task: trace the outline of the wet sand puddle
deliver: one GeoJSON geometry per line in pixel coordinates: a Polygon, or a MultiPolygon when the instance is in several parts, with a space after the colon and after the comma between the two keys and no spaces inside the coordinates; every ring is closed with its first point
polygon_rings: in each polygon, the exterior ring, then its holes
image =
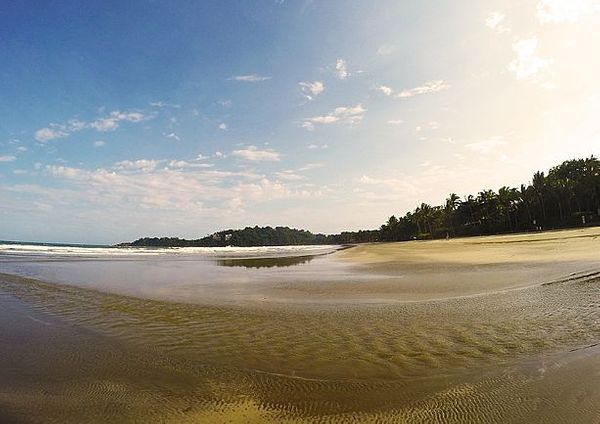
{"type": "MultiPolygon", "coordinates": [[[[600,371],[597,348],[576,350],[597,343],[600,338],[600,281],[597,275],[578,276],[551,284],[472,297],[391,305],[256,304],[223,306],[183,304],[115,295],[6,275],[0,275],[0,290],[32,308],[31,317],[44,321],[47,314],[76,327],[68,327],[66,332],[85,331],[74,338],[78,343],[47,343],[38,355],[48,361],[32,360],[31,373],[49,361],[50,394],[40,393],[40,382],[33,378],[29,386],[14,374],[15,386],[22,385],[22,392],[1,390],[0,404],[18,406],[19,402],[32,402],[45,415],[75,414],[85,402],[100,410],[97,422],[104,422],[107,416],[118,416],[135,423],[153,414],[165,421],[306,422],[524,422],[551,422],[564,413],[573,422],[590,422],[598,416],[600,371]],[[67,377],[70,373],[88,373],[81,385],[67,377]],[[564,388],[564,404],[556,405],[553,397],[564,388]],[[71,404],[64,399],[67,392],[74,396],[71,404]]],[[[94,416],[82,420],[94,422],[94,416]]]]}

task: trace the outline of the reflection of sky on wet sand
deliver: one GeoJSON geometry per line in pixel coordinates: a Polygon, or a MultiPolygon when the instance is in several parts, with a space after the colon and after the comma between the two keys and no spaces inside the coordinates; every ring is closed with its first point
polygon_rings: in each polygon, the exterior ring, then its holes
{"type": "Polygon", "coordinates": [[[598,279],[574,279],[560,283],[479,297],[409,304],[361,307],[321,307],[302,305],[196,305],[141,299],[0,275],[0,403],[35,417],[57,417],[57,422],[81,422],[91,411],[105,422],[130,420],[163,421],[169,416],[174,422],[225,422],[254,415],[256,422],[312,422],[323,415],[333,422],[532,422],[590,422],[598,406],[598,350],[590,347],[599,339],[598,279]]]}
{"type": "Polygon", "coordinates": [[[292,284],[296,281],[336,281],[350,278],[352,273],[349,265],[331,259],[330,255],[236,258],[217,258],[194,255],[162,255],[158,257],[147,256],[139,257],[56,258],[0,257],[0,262],[3,272],[39,279],[50,282],[73,285],[121,294],[198,303],[211,302],[232,302],[262,298],[262,294],[273,287],[292,284]]]}

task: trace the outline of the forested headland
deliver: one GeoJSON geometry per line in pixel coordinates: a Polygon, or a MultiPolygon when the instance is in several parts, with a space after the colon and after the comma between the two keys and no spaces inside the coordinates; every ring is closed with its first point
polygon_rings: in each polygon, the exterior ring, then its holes
{"type": "Polygon", "coordinates": [[[424,203],[402,216],[392,215],[378,230],[366,230],[333,234],[314,234],[308,231],[282,227],[247,227],[243,229],[221,231],[200,239],[190,240],[175,238],[143,238],[120,246],[177,247],[253,246],[286,245],[343,244],[382,241],[394,241],[497,234],[577,227],[600,224],[600,162],[595,156],[589,158],[569,160],[550,169],[548,173],[536,172],[529,183],[514,187],[503,186],[497,191],[489,189],[462,197],[452,192],[442,205],[434,206],[424,203]]]}

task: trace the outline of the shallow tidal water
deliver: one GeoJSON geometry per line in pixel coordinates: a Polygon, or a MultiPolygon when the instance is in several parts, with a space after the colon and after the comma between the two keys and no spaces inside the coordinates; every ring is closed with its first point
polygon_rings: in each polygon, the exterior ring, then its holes
{"type": "MultiPolygon", "coordinates": [[[[155,272],[162,267],[173,272],[173,263],[134,265],[129,261],[111,261],[109,274],[138,273],[146,265],[150,289],[137,293],[109,286],[110,293],[97,290],[102,261],[16,261],[12,258],[2,263],[2,270],[37,277],[45,273],[54,284],[21,276],[0,274],[0,416],[7,422],[340,422],[600,422],[600,276],[593,271],[571,276],[553,283],[472,296],[429,301],[386,304],[362,303],[295,303],[251,301],[216,303],[217,296],[207,296],[208,301],[174,301],[169,289],[190,294],[188,280],[160,285],[162,274],[155,272]],[[55,281],[67,275],[73,281],[55,281]],[[55,284],[78,281],[78,285],[55,284]]],[[[307,257],[278,259],[220,259],[202,269],[223,269],[241,275],[238,285],[285,270],[284,274],[304,273],[302,279],[320,267],[318,258],[307,257]]],[[[348,269],[342,266],[332,270],[332,282],[348,269]]],[[[117,281],[112,274],[103,281],[117,281]]],[[[219,296],[233,293],[216,291],[219,296]]]]}

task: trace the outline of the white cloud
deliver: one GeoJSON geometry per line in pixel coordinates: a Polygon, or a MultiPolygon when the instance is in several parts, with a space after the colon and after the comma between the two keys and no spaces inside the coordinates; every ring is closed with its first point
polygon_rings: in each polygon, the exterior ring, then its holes
{"type": "Polygon", "coordinates": [[[291,170],[284,170],[286,171],[282,171],[275,174],[278,179],[293,181],[301,180],[305,179],[305,176],[298,174],[291,170]]]}
{"type": "Polygon", "coordinates": [[[224,99],[226,100],[221,100],[218,102],[221,106],[225,108],[229,108],[232,107],[233,103],[233,101],[229,99],[224,99]]]}
{"type": "Polygon", "coordinates": [[[173,132],[169,133],[163,133],[163,135],[167,138],[178,141],[180,141],[180,137],[176,134],[173,132]]]}
{"type": "Polygon", "coordinates": [[[398,120],[388,120],[387,123],[393,125],[399,125],[404,123],[404,121],[400,119],[396,119],[398,120]]]}
{"type": "Polygon", "coordinates": [[[305,175],[300,175],[304,172],[323,167],[323,164],[319,163],[309,163],[297,169],[287,170],[280,171],[275,174],[279,179],[288,180],[301,180],[305,179],[305,175]]]}
{"type": "Polygon", "coordinates": [[[417,189],[414,184],[410,182],[405,178],[380,178],[364,175],[359,179],[360,183],[367,185],[384,186],[393,189],[394,191],[398,191],[407,193],[409,192],[414,193],[417,189]]]}
{"type": "Polygon", "coordinates": [[[297,172],[303,172],[315,169],[322,168],[324,165],[321,163],[309,163],[297,169],[297,172]]]}
{"type": "Polygon", "coordinates": [[[507,143],[503,138],[499,136],[493,137],[476,142],[467,144],[465,146],[467,149],[477,153],[483,154],[487,154],[497,152],[500,147],[506,145],[507,143]]]}
{"type": "Polygon", "coordinates": [[[341,59],[337,59],[335,66],[335,71],[337,78],[341,80],[345,80],[349,75],[349,73],[347,69],[347,64],[345,60],[341,59]]]}
{"type": "Polygon", "coordinates": [[[34,135],[35,139],[40,142],[44,142],[55,139],[65,137],[69,134],[64,131],[58,129],[48,128],[43,128],[36,131],[34,135]]]}
{"type": "Polygon", "coordinates": [[[538,73],[549,65],[550,61],[539,57],[536,53],[538,42],[537,36],[527,39],[523,39],[513,43],[512,47],[517,57],[513,61],[508,64],[507,69],[511,72],[520,80],[535,77],[538,73]]]}
{"type": "Polygon", "coordinates": [[[307,147],[307,149],[313,150],[316,149],[327,149],[328,147],[328,145],[326,144],[320,144],[322,145],[314,144],[309,144],[307,147]]]}
{"type": "Polygon", "coordinates": [[[505,15],[498,11],[494,11],[487,16],[485,20],[485,25],[491,29],[499,33],[508,32],[509,28],[503,25],[505,19],[505,15]]]}
{"type": "Polygon", "coordinates": [[[335,123],[340,123],[353,124],[361,121],[364,115],[367,110],[360,104],[353,107],[338,107],[334,109],[334,111],[326,115],[317,116],[305,119],[301,126],[309,130],[313,130],[316,124],[325,125],[335,123]]]}
{"type": "Polygon", "coordinates": [[[70,179],[76,179],[81,176],[83,172],[79,169],[70,167],[51,165],[47,165],[46,170],[52,175],[58,177],[70,179]]]}
{"type": "Polygon", "coordinates": [[[168,107],[175,108],[179,108],[182,106],[178,104],[177,104],[160,101],[155,101],[157,102],[149,102],[150,106],[158,108],[164,108],[168,107]]]}
{"type": "Polygon", "coordinates": [[[539,22],[543,24],[552,23],[556,24],[561,23],[573,23],[578,21],[584,15],[600,11],[600,2],[597,0],[543,0],[537,3],[537,17],[539,22]]]}
{"type": "Polygon", "coordinates": [[[119,127],[120,122],[125,122],[138,123],[152,118],[139,112],[122,112],[117,110],[112,112],[107,116],[90,122],[82,121],[78,119],[71,119],[65,124],[52,124],[48,127],[37,130],[34,135],[35,139],[40,142],[44,142],[55,139],[66,137],[72,133],[81,131],[87,129],[94,129],[101,132],[113,131],[119,127]]]}
{"type": "Polygon", "coordinates": [[[227,130],[228,128],[227,124],[225,123],[220,123],[218,126],[219,129],[222,130],[227,130]]]}
{"type": "Polygon", "coordinates": [[[375,88],[380,91],[387,96],[388,96],[392,95],[394,91],[391,87],[383,85],[379,85],[375,87],[375,88]]]}
{"type": "Polygon", "coordinates": [[[271,79],[271,77],[269,76],[262,76],[254,74],[250,74],[252,75],[244,75],[234,76],[228,79],[243,82],[260,82],[265,81],[271,79]]]}
{"type": "Polygon", "coordinates": [[[106,144],[106,142],[102,140],[96,140],[98,141],[94,141],[93,146],[96,147],[104,147],[106,144]]]}
{"type": "Polygon", "coordinates": [[[405,90],[399,93],[396,97],[403,98],[407,98],[419,95],[433,93],[442,91],[451,88],[449,84],[443,80],[433,80],[425,83],[420,86],[415,87],[411,89],[405,90]]]}
{"type": "MultiPolygon", "coordinates": [[[[122,121],[137,123],[147,119],[147,117],[141,113],[137,112],[130,112],[126,113],[118,111],[112,111],[107,117],[99,119],[90,123],[89,125],[90,127],[102,132],[112,131],[119,127],[119,123],[122,121]]],[[[80,128],[78,130],[86,127],[84,123],[79,123],[80,128]],[[80,124],[84,124],[83,126],[80,124]]]]}
{"type": "Polygon", "coordinates": [[[231,154],[236,157],[251,161],[276,161],[280,160],[280,154],[272,150],[260,150],[255,146],[249,146],[245,149],[234,150],[231,154]]]}
{"type": "Polygon", "coordinates": [[[176,160],[172,160],[168,162],[168,167],[173,168],[179,169],[192,168],[210,168],[214,166],[214,164],[206,163],[199,163],[198,161],[206,158],[200,156],[194,161],[176,160]]]}
{"type": "Polygon", "coordinates": [[[16,160],[16,156],[12,155],[6,155],[4,156],[0,156],[0,162],[12,162],[16,160]]]}
{"type": "Polygon", "coordinates": [[[17,151],[20,152],[25,152],[27,151],[27,147],[23,146],[19,146],[18,148],[17,146],[17,151]]]}
{"type": "Polygon", "coordinates": [[[147,172],[156,169],[157,165],[164,161],[143,159],[139,159],[134,161],[128,160],[117,162],[114,166],[114,168],[120,170],[139,171],[143,171],[147,172]]]}
{"type": "Polygon", "coordinates": [[[260,204],[268,201],[286,198],[304,198],[320,196],[321,189],[315,190],[304,187],[306,184],[294,186],[294,171],[284,171],[273,178],[249,171],[235,172],[194,167],[194,161],[171,161],[174,168],[156,166],[164,161],[143,159],[135,161],[123,161],[118,164],[121,168],[87,170],[60,166],[49,166],[45,168],[48,175],[65,180],[68,185],[63,189],[59,190],[44,188],[38,186],[20,187],[14,190],[39,194],[39,198],[55,206],[68,205],[76,205],[80,206],[93,205],[92,210],[109,206],[114,214],[117,209],[120,217],[139,217],[143,210],[152,210],[151,219],[155,220],[159,211],[168,212],[170,224],[185,216],[196,221],[199,213],[204,213],[203,217],[218,220],[232,213],[239,215],[245,207],[256,205],[261,210],[265,209],[260,204]],[[233,205],[237,209],[233,211],[229,208],[233,205]],[[193,215],[185,214],[193,211],[193,215]]]}
{"type": "Polygon", "coordinates": [[[312,100],[318,95],[322,93],[325,89],[323,82],[319,81],[315,81],[313,82],[301,82],[299,83],[302,92],[307,99],[312,100]]]}

